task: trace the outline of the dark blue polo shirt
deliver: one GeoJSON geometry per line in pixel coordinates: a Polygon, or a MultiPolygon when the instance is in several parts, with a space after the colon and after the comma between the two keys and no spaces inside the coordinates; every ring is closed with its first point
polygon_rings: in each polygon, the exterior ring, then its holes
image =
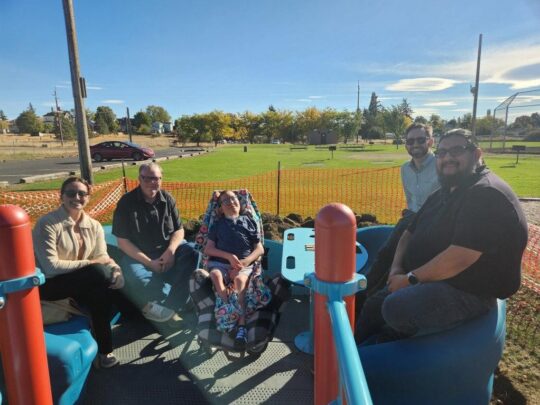
{"type": "Polygon", "coordinates": [[[112,232],[115,236],[129,240],[133,243],[144,253],[149,256],[161,255],[169,245],[171,235],[178,230],[182,228],[182,224],[175,200],[169,193],[163,190],[159,190],[158,194],[153,203],[147,203],[139,187],[123,195],[118,203],[113,216],[113,225],[112,232]]]}
{"type": "Polygon", "coordinates": [[[484,297],[506,298],[516,292],[520,285],[522,255],[527,243],[527,223],[518,198],[504,180],[485,169],[473,175],[451,192],[446,189],[440,189],[430,196],[417,214],[409,228],[412,236],[404,257],[404,270],[410,271],[422,266],[451,245],[464,247],[483,253],[478,260],[459,274],[444,281],[459,289],[484,297]]]}
{"type": "MultiPolygon", "coordinates": [[[[218,249],[234,254],[240,259],[247,257],[252,252],[255,245],[261,241],[257,229],[256,222],[250,217],[246,215],[242,215],[234,220],[223,217],[213,224],[208,235],[208,239],[213,241],[218,249]]],[[[226,259],[212,257],[209,259],[225,263],[229,263],[226,259]]]]}

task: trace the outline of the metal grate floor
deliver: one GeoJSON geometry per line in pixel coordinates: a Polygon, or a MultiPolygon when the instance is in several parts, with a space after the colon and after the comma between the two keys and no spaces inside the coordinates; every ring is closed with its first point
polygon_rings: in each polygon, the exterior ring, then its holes
{"type": "Polygon", "coordinates": [[[221,350],[211,355],[199,348],[194,331],[195,317],[193,313],[187,314],[183,320],[158,326],[160,333],[148,322],[142,319],[128,319],[114,327],[113,334],[115,352],[121,361],[120,366],[107,370],[92,370],[89,377],[83,404],[178,404],[284,404],[313,403],[313,378],[311,372],[313,365],[313,357],[299,351],[294,345],[294,336],[309,327],[309,304],[307,295],[292,297],[285,309],[273,340],[259,358],[247,356],[230,361],[221,350]]]}

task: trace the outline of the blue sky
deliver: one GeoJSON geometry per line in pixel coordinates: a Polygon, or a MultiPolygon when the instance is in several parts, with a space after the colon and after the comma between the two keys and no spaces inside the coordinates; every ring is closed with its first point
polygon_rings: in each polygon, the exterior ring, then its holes
{"type": "MultiPolygon", "coordinates": [[[[468,88],[475,78],[478,35],[483,34],[483,43],[478,115],[482,115],[516,92],[540,88],[540,0],[425,0],[326,0],[246,0],[210,1],[154,0],[74,0],[81,68],[88,87],[87,109],[107,104],[121,117],[129,106],[131,115],[151,104],[163,106],[174,119],[184,114],[222,110],[227,112],[262,111],[272,105],[278,109],[301,110],[310,107],[355,110],[357,82],[360,81],[360,107],[367,107],[371,92],[375,91],[385,107],[407,98],[416,115],[438,114],[447,119],[472,111],[473,98],[468,88]]],[[[62,0],[0,0],[0,108],[12,120],[31,103],[40,115],[51,110],[55,86],[63,109],[73,108],[62,0]]],[[[540,104],[539,91],[530,93],[526,102],[540,104]]]]}

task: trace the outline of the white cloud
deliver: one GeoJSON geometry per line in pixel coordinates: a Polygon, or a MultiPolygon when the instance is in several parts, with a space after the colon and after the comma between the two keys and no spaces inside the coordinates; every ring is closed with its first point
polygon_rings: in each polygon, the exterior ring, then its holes
{"type": "Polygon", "coordinates": [[[397,91],[438,91],[447,89],[451,87],[455,84],[460,82],[455,80],[442,78],[432,77],[422,77],[424,78],[406,79],[402,79],[397,82],[390,85],[386,87],[386,90],[397,91]]]}
{"type": "Polygon", "coordinates": [[[472,110],[467,108],[463,108],[459,109],[453,109],[449,111],[459,112],[472,113],[472,110]]]}
{"type": "Polygon", "coordinates": [[[414,116],[422,116],[428,118],[433,114],[438,114],[440,113],[438,109],[428,108],[414,108],[414,116]]]}
{"type": "Polygon", "coordinates": [[[103,90],[103,87],[92,85],[88,85],[86,86],[87,90],[103,90]]]}
{"type": "Polygon", "coordinates": [[[309,103],[313,101],[312,99],[306,98],[302,98],[301,99],[297,99],[295,100],[301,102],[305,102],[309,103]]]}
{"type": "Polygon", "coordinates": [[[100,101],[105,104],[124,104],[125,102],[124,100],[114,99],[108,99],[100,101]]]}
{"type": "Polygon", "coordinates": [[[321,99],[326,97],[322,96],[308,96],[308,99],[313,99],[311,100],[316,99],[321,99]]]}
{"type": "MultiPolygon", "coordinates": [[[[516,90],[540,86],[540,38],[536,37],[518,42],[512,41],[491,45],[486,39],[482,52],[480,72],[481,83],[506,84],[516,90]]],[[[405,79],[391,85],[388,89],[400,91],[420,91],[418,90],[409,90],[408,87],[415,88],[415,82],[409,83],[404,80],[423,81],[423,76],[451,79],[457,82],[474,82],[476,70],[476,52],[459,50],[454,58],[450,54],[445,55],[446,60],[429,63],[421,64],[404,62],[389,66],[374,64],[368,66],[364,65],[358,69],[376,74],[389,74],[400,77],[421,77],[414,79],[405,79]],[[470,59],[466,60],[461,58],[464,53],[470,54],[470,59]]]]}
{"type": "Polygon", "coordinates": [[[422,104],[425,106],[432,107],[441,107],[452,106],[456,105],[456,102],[452,101],[440,101],[438,102],[431,102],[422,104]]]}

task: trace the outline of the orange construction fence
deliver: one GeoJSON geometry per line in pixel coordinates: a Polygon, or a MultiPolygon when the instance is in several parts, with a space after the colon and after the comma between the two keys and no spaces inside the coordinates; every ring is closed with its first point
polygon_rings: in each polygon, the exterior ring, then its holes
{"type": "MultiPolygon", "coordinates": [[[[163,188],[174,195],[183,219],[196,219],[204,213],[213,190],[246,188],[250,190],[262,212],[284,216],[291,213],[314,217],[321,208],[330,203],[337,202],[343,203],[359,214],[374,214],[380,223],[395,223],[399,218],[406,203],[401,184],[399,167],[375,169],[288,169],[272,171],[242,178],[222,181],[204,182],[163,182],[163,188]]],[[[87,208],[87,212],[102,223],[110,223],[117,203],[123,193],[136,187],[138,182],[127,178],[125,182],[121,179],[100,184],[93,187],[91,199],[87,208]]],[[[29,215],[33,224],[39,217],[59,206],[59,190],[46,191],[0,191],[0,204],[12,204],[21,206],[29,215]]],[[[540,293],[540,227],[529,224],[529,242],[523,258],[523,283],[540,293]]]]}

